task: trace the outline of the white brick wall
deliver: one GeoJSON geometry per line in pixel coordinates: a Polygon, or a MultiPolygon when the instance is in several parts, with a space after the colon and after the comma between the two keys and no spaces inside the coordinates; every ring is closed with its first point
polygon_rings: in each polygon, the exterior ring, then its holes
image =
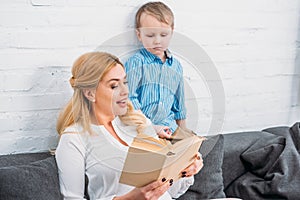
{"type": "MultiPolygon", "coordinates": [[[[56,118],[59,110],[69,98],[72,91],[68,84],[68,80],[70,76],[70,68],[74,60],[83,53],[95,49],[104,42],[119,34],[132,30],[134,13],[137,7],[147,1],[141,0],[129,0],[123,1],[109,0],[3,0],[0,3],[0,124],[0,154],[43,151],[56,146],[57,142],[57,134],[55,130],[56,118]]],[[[186,36],[203,48],[213,62],[221,78],[224,89],[225,99],[225,118],[220,131],[224,133],[249,130],[259,130],[270,126],[285,125],[291,125],[295,122],[300,120],[300,101],[299,18],[300,0],[248,0],[244,1],[234,0],[214,0],[210,1],[182,0],[177,1],[165,0],[175,13],[175,31],[186,36]]],[[[184,71],[187,89],[188,124],[198,132],[204,134],[210,130],[213,115],[223,115],[212,107],[211,96],[204,78],[193,71],[193,67],[183,58],[184,71]]],[[[130,45],[132,36],[124,39],[130,45]]],[[[121,44],[120,48],[126,49],[127,45],[121,44]]]]}

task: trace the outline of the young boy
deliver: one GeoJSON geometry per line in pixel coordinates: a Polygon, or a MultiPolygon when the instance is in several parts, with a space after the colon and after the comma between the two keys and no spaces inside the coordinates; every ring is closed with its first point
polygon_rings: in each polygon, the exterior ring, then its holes
{"type": "Polygon", "coordinates": [[[162,131],[168,135],[175,131],[178,126],[185,128],[186,110],[185,106],[183,72],[181,64],[171,53],[168,48],[173,33],[174,25],[174,16],[170,8],[162,2],[149,2],[140,7],[136,14],[135,23],[136,21],[136,33],[139,40],[143,46],[139,51],[129,58],[125,64],[129,89],[130,90],[129,97],[136,109],[140,110],[155,124],[160,128],[157,132],[162,131]]]}

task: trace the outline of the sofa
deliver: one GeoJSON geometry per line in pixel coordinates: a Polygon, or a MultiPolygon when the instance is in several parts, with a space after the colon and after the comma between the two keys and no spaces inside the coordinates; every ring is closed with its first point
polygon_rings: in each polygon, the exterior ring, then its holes
{"type": "MultiPolygon", "coordinates": [[[[195,183],[190,187],[186,193],[179,197],[180,200],[191,200],[225,198],[238,198],[247,200],[276,199],[300,199],[300,158],[299,154],[300,146],[300,123],[298,122],[290,127],[284,126],[271,127],[260,131],[255,131],[219,134],[208,136],[202,145],[200,149],[204,162],[204,166],[200,172],[195,176],[195,183]]],[[[59,188],[57,168],[54,156],[47,152],[34,153],[3,155],[0,156],[0,199],[7,200],[57,200],[62,199],[59,188]]]]}

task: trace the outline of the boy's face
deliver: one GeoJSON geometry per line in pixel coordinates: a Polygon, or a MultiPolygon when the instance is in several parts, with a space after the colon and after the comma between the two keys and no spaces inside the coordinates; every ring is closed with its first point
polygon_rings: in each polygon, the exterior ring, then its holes
{"type": "Polygon", "coordinates": [[[164,52],[168,47],[172,36],[173,30],[169,24],[163,23],[159,21],[154,17],[148,14],[144,13],[141,15],[140,22],[141,26],[137,31],[137,35],[138,39],[142,42],[143,46],[150,52],[155,55],[156,55],[162,59],[166,58],[164,52]]]}

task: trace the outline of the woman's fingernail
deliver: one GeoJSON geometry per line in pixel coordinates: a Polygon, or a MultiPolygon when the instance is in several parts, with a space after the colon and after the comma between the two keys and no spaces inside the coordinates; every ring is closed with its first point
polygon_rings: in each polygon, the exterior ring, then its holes
{"type": "Polygon", "coordinates": [[[184,174],[182,174],[182,178],[186,177],[186,175],[184,174]]]}
{"type": "Polygon", "coordinates": [[[182,173],[183,175],[186,174],[186,171],[183,171],[182,173]]]}
{"type": "Polygon", "coordinates": [[[166,178],[162,178],[162,182],[165,182],[166,180],[166,178]]]}
{"type": "Polygon", "coordinates": [[[169,184],[170,182],[170,185],[171,187],[173,183],[173,179],[170,179],[169,184]]]}

